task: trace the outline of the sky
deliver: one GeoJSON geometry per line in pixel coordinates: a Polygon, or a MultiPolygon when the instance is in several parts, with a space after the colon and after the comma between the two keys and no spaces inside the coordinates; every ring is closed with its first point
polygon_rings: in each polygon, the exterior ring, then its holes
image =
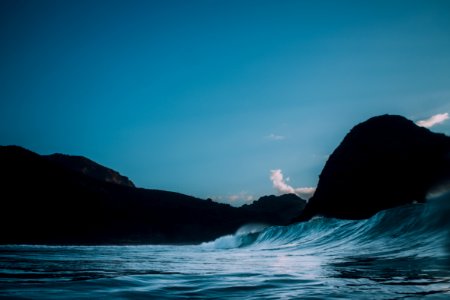
{"type": "Polygon", "coordinates": [[[293,191],[306,196],[317,185],[318,177],[329,155],[353,126],[373,116],[387,113],[402,115],[434,131],[450,134],[450,122],[446,120],[450,111],[450,1],[249,1],[245,0],[175,1],[86,1],[82,0],[48,1],[2,0],[0,6],[0,145],[19,145],[41,154],[62,153],[85,156],[127,176],[139,187],[168,190],[238,205],[251,202],[261,196],[293,191]]]}

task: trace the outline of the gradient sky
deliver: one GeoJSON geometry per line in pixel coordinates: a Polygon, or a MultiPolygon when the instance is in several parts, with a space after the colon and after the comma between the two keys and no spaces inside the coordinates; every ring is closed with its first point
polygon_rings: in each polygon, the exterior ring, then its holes
{"type": "MultiPolygon", "coordinates": [[[[386,113],[403,115],[417,121],[450,111],[450,1],[224,1],[220,0],[200,1],[37,1],[1,0],[0,8],[0,145],[16,144],[41,154],[62,153],[85,156],[121,172],[141,187],[170,190],[204,198],[209,197],[236,204],[267,194],[277,193],[270,180],[271,170],[280,169],[293,187],[314,187],[327,157],[354,125],[372,116],[386,113]]],[[[450,121],[435,125],[431,130],[450,134],[450,121]]]]}

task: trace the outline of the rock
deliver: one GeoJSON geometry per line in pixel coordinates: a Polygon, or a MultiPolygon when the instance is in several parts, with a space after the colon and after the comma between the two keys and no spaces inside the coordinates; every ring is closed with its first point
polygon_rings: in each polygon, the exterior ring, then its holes
{"type": "Polygon", "coordinates": [[[367,218],[382,210],[414,202],[425,202],[427,194],[432,187],[450,177],[450,137],[432,132],[425,128],[420,127],[404,117],[392,115],[382,115],[370,119],[354,127],[330,156],[319,178],[318,186],[314,196],[310,199],[304,211],[295,221],[302,221],[307,220],[316,215],[320,215],[328,217],[348,219],[360,219],[367,218]]]}

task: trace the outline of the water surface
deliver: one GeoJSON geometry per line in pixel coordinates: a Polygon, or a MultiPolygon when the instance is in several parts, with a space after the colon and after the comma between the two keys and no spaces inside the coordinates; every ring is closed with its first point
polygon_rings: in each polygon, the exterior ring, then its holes
{"type": "Polygon", "coordinates": [[[0,246],[0,298],[62,299],[123,298],[152,299],[345,299],[450,299],[450,197],[446,195],[430,200],[426,205],[412,205],[381,212],[368,220],[351,221],[317,218],[305,223],[284,227],[247,226],[234,235],[223,237],[211,242],[190,246],[67,246],[13,245],[0,246]]]}

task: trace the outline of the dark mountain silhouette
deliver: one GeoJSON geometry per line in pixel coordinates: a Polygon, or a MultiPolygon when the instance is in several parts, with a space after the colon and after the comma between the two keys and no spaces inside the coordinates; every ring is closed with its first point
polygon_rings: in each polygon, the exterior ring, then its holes
{"type": "Polygon", "coordinates": [[[88,176],[102,181],[109,182],[131,187],[135,187],[134,183],[124,176],[113,170],[103,166],[89,159],[82,156],[76,156],[61,154],[51,154],[53,155],[43,156],[49,159],[60,164],[65,167],[70,169],[84,174],[88,176]]]}
{"type": "Polygon", "coordinates": [[[245,205],[240,208],[252,215],[258,216],[263,223],[272,224],[287,225],[293,218],[289,219],[289,214],[285,213],[288,211],[292,212],[296,216],[301,213],[306,205],[306,201],[300,198],[294,194],[286,194],[279,196],[273,196],[275,195],[261,197],[250,205],[245,205]]]}
{"type": "Polygon", "coordinates": [[[400,116],[385,115],[372,118],[354,127],[329,158],[321,174],[317,190],[308,203],[295,195],[269,196],[263,197],[251,204],[238,208],[173,192],[136,188],[129,179],[86,158],[59,154],[47,156],[42,156],[17,146],[0,146],[0,243],[89,244],[194,243],[212,240],[220,236],[233,233],[240,227],[249,223],[263,223],[271,225],[288,225],[290,220],[305,221],[316,215],[339,218],[354,219],[368,218],[381,210],[414,202],[424,202],[430,189],[450,178],[450,137],[429,131],[400,116]]]}
{"type": "Polygon", "coordinates": [[[271,202],[264,198],[250,205],[240,208],[196,198],[173,192],[136,188],[129,185],[127,180],[121,181],[111,180],[110,173],[118,177],[117,173],[84,158],[75,158],[67,156],[42,156],[17,146],[0,146],[0,243],[75,244],[100,244],[185,243],[195,243],[212,240],[220,236],[233,233],[240,227],[248,223],[263,223],[277,225],[284,225],[302,210],[305,201],[295,196],[270,197],[271,202]],[[83,172],[85,166],[89,166],[87,172],[83,172]]]}
{"type": "Polygon", "coordinates": [[[302,221],[307,220],[316,215],[348,219],[358,219],[367,218],[382,210],[414,202],[424,202],[428,191],[434,186],[450,177],[450,138],[442,134],[433,133],[429,130],[418,126],[404,117],[391,115],[385,115],[372,118],[356,126],[351,130],[329,158],[321,174],[315,195],[310,199],[304,211],[295,221],[302,221]]]}

